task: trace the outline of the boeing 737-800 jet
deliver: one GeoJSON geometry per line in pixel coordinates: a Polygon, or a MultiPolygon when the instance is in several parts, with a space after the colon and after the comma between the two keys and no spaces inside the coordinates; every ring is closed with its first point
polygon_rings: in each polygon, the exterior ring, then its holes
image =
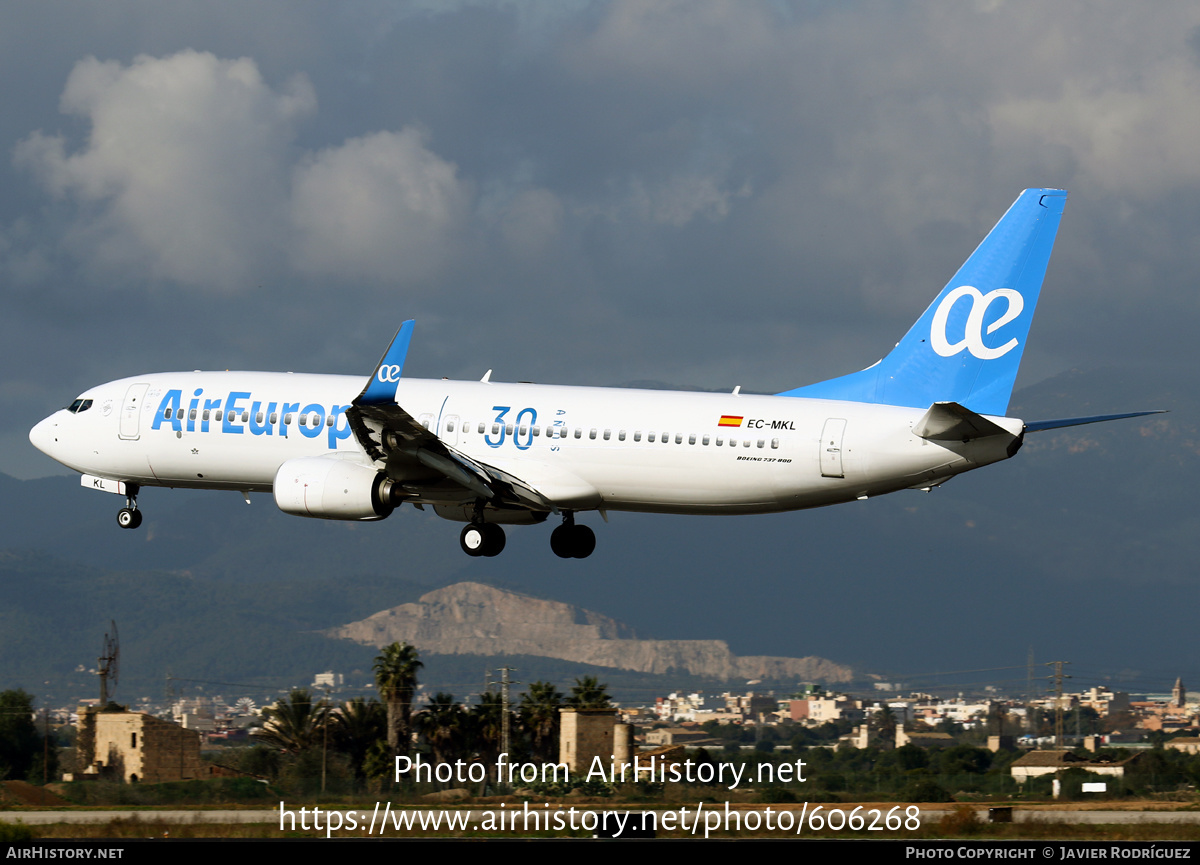
{"type": "Polygon", "coordinates": [[[136,497],[142,486],[188,487],[272,493],[280,510],[299,516],[347,520],[382,520],[404,502],[466,524],[459,541],[469,556],[495,556],[506,544],[502,524],[534,524],[559,515],[550,546],[560,557],[587,557],[595,548],[595,534],[574,519],[579,512],[618,510],[682,514],[753,514],[819,507],[907,489],[929,489],[963,472],[1014,456],[1027,432],[1145,414],[1141,412],[1029,423],[1004,416],[1066,199],[1065,190],[1031,189],[1023,193],[890,354],[861,372],[769,396],[553,386],[483,380],[466,382],[401,379],[414,322],[403,323],[370,378],[262,372],[157,373],[119,380],[90,389],[33,428],[29,438],[39,449],[82,475],[82,486],[126,496],[117,523],[132,530],[143,521],[136,497]]]}

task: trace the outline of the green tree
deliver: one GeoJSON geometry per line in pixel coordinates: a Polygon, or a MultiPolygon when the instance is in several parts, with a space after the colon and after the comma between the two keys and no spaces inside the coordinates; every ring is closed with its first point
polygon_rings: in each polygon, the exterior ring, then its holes
{"type": "Polygon", "coordinates": [[[586,709],[597,708],[611,708],[611,702],[607,693],[607,685],[599,683],[595,676],[584,676],[575,680],[570,697],[567,701],[567,705],[576,708],[586,709]]]}
{"type": "Polygon", "coordinates": [[[261,731],[255,734],[255,738],[272,747],[290,754],[298,754],[312,746],[321,744],[323,729],[327,708],[323,703],[317,705],[308,689],[293,689],[286,700],[279,700],[272,706],[266,708],[263,713],[266,721],[261,731]]]}
{"type": "Polygon", "coordinates": [[[371,747],[378,741],[387,739],[387,713],[383,705],[374,700],[368,702],[359,697],[342,704],[333,715],[331,726],[331,739],[335,747],[347,757],[356,780],[361,783],[365,778],[364,762],[371,747]]]}
{"type": "Polygon", "coordinates": [[[417,686],[417,672],[423,666],[415,647],[406,643],[395,642],[383,649],[382,654],[375,659],[373,668],[380,697],[387,705],[387,742],[394,755],[407,756],[410,747],[412,728],[412,702],[417,686]]]}
{"type": "Polygon", "coordinates": [[[10,690],[0,693],[0,779],[25,780],[36,764],[38,768],[37,777],[28,779],[40,783],[42,779],[40,771],[44,746],[43,739],[38,733],[33,718],[33,696],[22,690],[10,690]]]}
{"type": "Polygon", "coordinates": [[[518,718],[523,729],[530,738],[532,754],[534,761],[549,762],[557,760],[557,746],[560,724],[560,710],[564,704],[564,695],[549,682],[539,681],[531,684],[528,691],[522,696],[518,711],[518,718]]]}
{"type": "Polygon", "coordinates": [[[887,742],[891,743],[895,741],[895,736],[898,723],[895,713],[887,703],[882,703],[880,709],[877,714],[877,719],[879,727],[880,737],[887,742]]]}
{"type": "Polygon", "coordinates": [[[468,738],[468,721],[467,714],[450,693],[439,692],[434,695],[426,709],[419,713],[416,718],[418,732],[433,751],[435,762],[446,763],[451,762],[459,756],[465,745],[468,738]]]}
{"type": "Polygon", "coordinates": [[[469,712],[469,732],[472,743],[476,749],[479,757],[485,764],[494,766],[500,753],[503,721],[503,696],[496,692],[489,691],[481,694],[479,703],[472,707],[469,712]]]}

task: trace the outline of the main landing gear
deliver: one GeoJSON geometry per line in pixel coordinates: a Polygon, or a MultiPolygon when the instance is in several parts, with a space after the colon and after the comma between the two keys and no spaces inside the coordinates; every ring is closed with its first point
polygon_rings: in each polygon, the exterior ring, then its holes
{"type": "Polygon", "coordinates": [[[506,542],[506,537],[502,528],[496,524],[476,523],[471,523],[464,528],[460,535],[460,544],[464,552],[473,557],[493,557],[497,555],[504,549],[506,542]]]}
{"type": "Polygon", "coordinates": [[[551,549],[559,558],[585,558],[591,555],[595,548],[596,540],[594,532],[587,525],[577,525],[574,521],[574,516],[572,512],[565,512],[562,525],[554,529],[551,536],[551,549]]]}
{"type": "Polygon", "coordinates": [[[132,491],[127,494],[127,505],[118,512],[117,517],[118,524],[121,528],[128,529],[137,529],[142,523],[142,513],[137,509],[136,498],[137,496],[136,487],[132,491]]]}
{"type": "MultiPolygon", "coordinates": [[[[484,522],[482,506],[477,506],[469,524],[462,529],[460,536],[461,549],[468,555],[474,557],[493,557],[502,552],[506,544],[506,537],[502,528],[496,524],[484,522]]],[[[550,541],[552,550],[559,558],[588,558],[596,547],[596,535],[588,526],[575,524],[573,512],[564,512],[562,524],[553,530],[550,541]]]]}

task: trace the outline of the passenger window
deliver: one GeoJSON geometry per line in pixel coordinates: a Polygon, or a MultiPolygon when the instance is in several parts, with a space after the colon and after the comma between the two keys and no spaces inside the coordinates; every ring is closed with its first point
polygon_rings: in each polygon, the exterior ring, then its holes
{"type": "Polygon", "coordinates": [[[722,437],[717,437],[715,440],[715,445],[719,447],[723,445],[724,441],[722,437]]]}
{"type": "Polygon", "coordinates": [[[690,445],[695,445],[697,438],[695,434],[690,434],[688,441],[690,445]]]}
{"type": "Polygon", "coordinates": [[[771,440],[771,449],[779,449],[779,438],[775,438],[771,440]]]}
{"type": "Polygon", "coordinates": [[[540,436],[540,426],[534,425],[532,428],[532,436],[540,436]]]}
{"type": "Polygon", "coordinates": [[[702,440],[702,444],[705,446],[709,445],[710,441],[710,437],[707,434],[703,436],[702,440]]]}
{"type": "Polygon", "coordinates": [[[278,413],[273,412],[270,416],[270,423],[273,425],[278,422],[278,413]]]}
{"type": "Polygon", "coordinates": [[[603,439],[606,441],[610,440],[611,436],[611,429],[605,429],[603,435],[603,439]]]}
{"type": "MultiPolygon", "coordinates": [[[[485,434],[485,425],[483,422],[479,422],[477,430],[478,434],[485,434]]],[[[496,431],[494,428],[493,432],[495,433],[496,431]]]]}
{"type": "Polygon", "coordinates": [[[298,425],[301,427],[307,427],[307,414],[300,414],[298,421],[298,425]]]}
{"type": "Polygon", "coordinates": [[[633,440],[640,443],[642,435],[641,431],[634,431],[633,440]]]}
{"type": "Polygon", "coordinates": [[[661,439],[662,443],[669,443],[670,435],[666,432],[662,432],[661,439]]]}
{"type": "Polygon", "coordinates": [[[626,437],[626,430],[620,430],[618,434],[618,441],[625,441],[626,437]]]}
{"type": "MultiPolygon", "coordinates": [[[[330,414],[326,419],[326,427],[332,427],[334,423],[334,415],[330,414]]],[[[258,422],[261,423],[261,413],[259,413],[259,418],[258,422]]]]}
{"type": "Polygon", "coordinates": [[[597,430],[593,428],[589,433],[589,438],[594,441],[597,437],[597,430]]]}
{"type": "Polygon", "coordinates": [[[173,409],[169,406],[164,413],[164,418],[168,420],[172,418],[173,414],[173,409]]]}
{"type": "MultiPolygon", "coordinates": [[[[249,423],[249,411],[245,409],[242,413],[241,419],[242,423],[249,423]]],[[[313,424],[315,426],[320,424],[315,413],[314,415],[313,424]]]]}
{"type": "Polygon", "coordinates": [[[189,420],[195,421],[197,417],[197,409],[192,408],[189,412],[189,420]]]}
{"type": "MultiPolygon", "coordinates": [[[[258,412],[255,417],[255,421],[258,425],[262,426],[264,419],[264,412],[258,412]]],[[[220,411],[217,411],[217,421],[221,420],[220,411]]]]}
{"type": "Polygon", "coordinates": [[[219,422],[222,421],[223,414],[222,410],[219,409],[214,412],[214,419],[219,422]]]}
{"type": "Polygon", "coordinates": [[[574,436],[577,440],[582,438],[582,432],[583,432],[582,428],[576,428],[574,432],[574,436]]]}
{"type": "Polygon", "coordinates": [[[284,425],[291,425],[293,421],[293,413],[286,413],[283,420],[284,425]]]}
{"type": "Polygon", "coordinates": [[[750,447],[752,441],[748,440],[743,440],[742,445],[744,447],[750,447]]]}
{"type": "Polygon", "coordinates": [[[757,447],[761,449],[765,446],[765,440],[761,439],[760,438],[757,442],[757,447]]]}
{"type": "Polygon", "coordinates": [[[677,433],[676,435],[675,433],[675,443],[677,444],[681,444],[683,439],[682,434],[677,433]]]}
{"type": "Polygon", "coordinates": [[[500,425],[494,423],[492,426],[492,435],[498,435],[500,431],[500,425]]]}
{"type": "Polygon", "coordinates": [[[513,432],[513,425],[510,424],[505,426],[505,431],[507,435],[511,436],[513,432]]]}
{"type": "Polygon", "coordinates": [[[523,436],[527,435],[529,428],[525,425],[520,425],[519,430],[519,435],[523,436]]]}
{"type": "Polygon", "coordinates": [[[207,422],[210,418],[210,410],[206,409],[202,413],[202,420],[207,422]]]}
{"type": "Polygon", "coordinates": [[[652,431],[647,433],[647,442],[652,443],[656,441],[656,433],[652,431]]]}

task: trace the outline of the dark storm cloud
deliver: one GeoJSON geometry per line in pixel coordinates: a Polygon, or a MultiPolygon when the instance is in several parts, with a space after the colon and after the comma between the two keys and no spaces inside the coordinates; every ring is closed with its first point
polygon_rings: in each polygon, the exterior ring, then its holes
{"type": "Polygon", "coordinates": [[[1026,381],[1070,367],[1117,363],[1181,364],[1192,359],[1197,248],[1200,67],[1194,47],[1200,12],[1191,4],[914,4],[578,3],[439,4],[2,4],[0,71],[21,87],[0,118],[0,280],[4,295],[3,470],[27,475],[52,468],[24,442],[29,424],[91,383],[141,371],[185,367],[366,371],[401,318],[420,319],[408,370],[415,375],[477,376],[494,366],[497,378],[604,384],[631,379],[776,390],[867,365],[889,348],[1024,186],[1067,186],[1072,192],[1027,361],[1026,381]]]}

